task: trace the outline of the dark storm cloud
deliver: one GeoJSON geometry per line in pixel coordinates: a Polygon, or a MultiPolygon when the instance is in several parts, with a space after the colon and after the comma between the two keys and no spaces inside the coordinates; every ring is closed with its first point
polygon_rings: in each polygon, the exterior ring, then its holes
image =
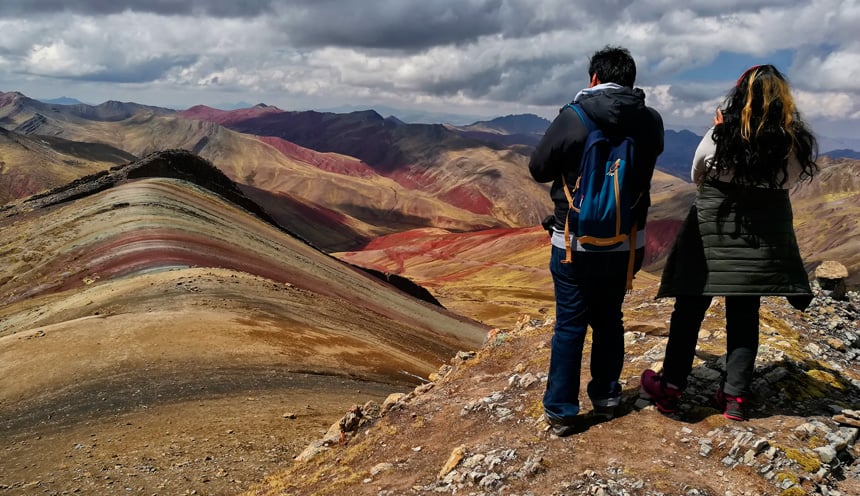
{"type": "Polygon", "coordinates": [[[308,47],[332,46],[391,49],[403,50],[424,48],[430,46],[465,43],[486,35],[501,32],[503,27],[503,2],[499,0],[481,0],[405,2],[401,0],[370,0],[361,2],[341,0],[316,2],[302,6],[292,5],[283,9],[278,26],[289,40],[297,45],[308,47]]]}
{"type": "Polygon", "coordinates": [[[458,77],[456,76],[438,80],[429,80],[415,89],[428,94],[439,96],[451,96],[460,93],[471,98],[476,98],[485,96],[489,88],[500,84],[502,75],[503,68],[499,67],[492,67],[481,71],[458,77]]]}
{"type": "Polygon", "coordinates": [[[448,96],[459,92],[471,98],[481,98],[504,102],[516,102],[533,105],[546,105],[551,106],[562,105],[571,100],[575,93],[588,85],[587,70],[584,64],[565,64],[559,60],[544,60],[512,62],[504,66],[489,68],[466,79],[442,81],[432,85],[422,86],[422,91],[439,96],[448,96]]]}
{"type": "Polygon", "coordinates": [[[677,11],[686,10],[691,12],[697,17],[741,17],[770,8],[788,8],[795,4],[801,3],[807,0],[687,0],[683,2],[675,2],[670,7],[666,2],[654,1],[638,1],[634,2],[629,0],[617,1],[610,1],[597,8],[609,18],[616,17],[619,12],[619,5],[627,10],[626,14],[640,22],[659,20],[677,11]]]}
{"type": "Polygon", "coordinates": [[[578,91],[589,84],[587,68],[587,58],[581,57],[578,61],[563,60],[521,62],[508,70],[505,77],[503,86],[495,89],[491,94],[491,98],[511,101],[523,101],[533,105],[559,106],[569,102],[578,91]]]}
{"type": "Polygon", "coordinates": [[[18,17],[33,14],[45,14],[70,13],[93,16],[115,14],[130,10],[137,12],[165,15],[207,15],[215,17],[253,17],[271,11],[272,0],[235,0],[219,1],[197,0],[3,0],[0,17],[18,17]]]}
{"type": "Polygon", "coordinates": [[[433,0],[367,0],[359,2],[352,0],[325,0],[321,1],[292,2],[287,6],[275,7],[280,14],[278,26],[293,44],[308,47],[332,46],[405,50],[417,50],[439,45],[459,45],[472,42],[484,36],[513,39],[524,38],[557,30],[578,30],[589,24],[616,19],[622,11],[632,4],[634,0],[607,0],[589,3],[586,14],[576,2],[560,0],[433,0]]]}

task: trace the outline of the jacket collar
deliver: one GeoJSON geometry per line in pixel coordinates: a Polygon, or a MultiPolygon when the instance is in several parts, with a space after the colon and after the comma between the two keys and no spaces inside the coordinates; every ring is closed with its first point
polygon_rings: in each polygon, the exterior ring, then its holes
{"type": "Polygon", "coordinates": [[[578,103],[582,97],[587,95],[610,89],[619,89],[623,87],[618,84],[609,82],[611,83],[602,83],[589,88],[585,88],[579,91],[573,99],[573,103],[578,103]]]}

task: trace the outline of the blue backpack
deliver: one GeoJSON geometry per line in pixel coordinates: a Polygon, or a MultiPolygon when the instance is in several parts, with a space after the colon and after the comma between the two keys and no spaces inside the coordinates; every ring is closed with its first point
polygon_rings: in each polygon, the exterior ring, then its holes
{"type": "Polygon", "coordinates": [[[567,256],[565,262],[569,263],[573,259],[570,244],[570,222],[571,210],[576,216],[573,226],[573,234],[582,248],[588,251],[604,251],[621,247],[625,242],[629,242],[631,257],[628,278],[628,290],[632,287],[632,268],[634,259],[637,227],[633,220],[632,208],[634,204],[631,170],[634,165],[634,139],[628,136],[617,140],[610,140],[578,104],[569,104],[589,131],[583,151],[578,178],[571,193],[563,175],[564,190],[569,204],[568,217],[565,222],[565,241],[567,256]]]}

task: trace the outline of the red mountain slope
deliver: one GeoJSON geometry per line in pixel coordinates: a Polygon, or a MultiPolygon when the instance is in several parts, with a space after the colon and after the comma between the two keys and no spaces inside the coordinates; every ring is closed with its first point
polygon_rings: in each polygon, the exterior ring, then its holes
{"type": "Polygon", "coordinates": [[[227,111],[213,108],[203,105],[196,105],[177,113],[178,116],[189,119],[215,122],[222,125],[228,124],[233,122],[257,117],[269,113],[278,113],[283,111],[276,107],[263,104],[259,104],[254,107],[227,111]]]}
{"type": "Polygon", "coordinates": [[[545,197],[546,186],[534,183],[527,171],[527,156],[507,148],[491,148],[485,143],[463,137],[441,125],[404,124],[392,119],[384,119],[372,110],[347,114],[309,112],[273,112],[251,118],[222,121],[231,129],[255,135],[279,137],[307,148],[357,157],[380,174],[390,178],[407,188],[423,191],[452,205],[480,215],[492,215],[507,226],[521,226],[536,225],[547,209],[545,197]]]}

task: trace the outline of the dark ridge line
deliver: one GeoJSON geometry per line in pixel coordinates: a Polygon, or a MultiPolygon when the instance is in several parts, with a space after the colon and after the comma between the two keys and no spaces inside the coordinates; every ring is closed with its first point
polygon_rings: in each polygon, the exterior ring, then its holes
{"type": "Polygon", "coordinates": [[[388,273],[369,268],[360,267],[352,264],[348,264],[361,270],[376,278],[384,281],[406,293],[414,297],[440,307],[445,308],[428,290],[409,279],[400,275],[388,273]]]}

